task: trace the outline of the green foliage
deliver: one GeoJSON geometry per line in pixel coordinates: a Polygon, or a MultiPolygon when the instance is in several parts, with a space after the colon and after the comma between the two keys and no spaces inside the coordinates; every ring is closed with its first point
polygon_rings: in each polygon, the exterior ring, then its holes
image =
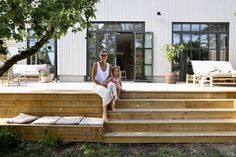
{"type": "Polygon", "coordinates": [[[0,130],[0,156],[2,156],[2,155],[11,151],[12,151],[12,149],[17,147],[19,143],[15,134],[11,132],[9,128],[5,127],[1,127],[0,130]]]}
{"type": "Polygon", "coordinates": [[[166,59],[168,60],[166,61],[172,62],[177,56],[178,58],[179,53],[183,51],[185,47],[184,46],[183,44],[166,44],[162,47],[162,51],[164,51],[166,59]]]}
{"type": "Polygon", "coordinates": [[[4,44],[2,40],[0,40],[0,55],[7,55],[8,53],[8,51],[6,47],[4,47],[4,45],[2,44],[4,44]]]}
{"type": "Polygon", "coordinates": [[[88,20],[95,17],[95,5],[99,0],[1,0],[0,3],[0,39],[14,39],[21,42],[27,33],[27,25],[31,27],[37,37],[39,38],[51,32],[52,36],[50,37],[58,38],[67,32],[68,28],[72,27],[74,32],[79,31],[85,28],[90,24],[88,20]]]}
{"type": "Polygon", "coordinates": [[[114,144],[110,144],[106,145],[108,144],[96,143],[97,144],[90,143],[86,143],[83,147],[83,156],[88,157],[98,157],[102,156],[117,157],[122,156],[119,154],[118,147],[118,146],[114,144]]]}
{"type": "Polygon", "coordinates": [[[45,131],[44,129],[42,133],[41,140],[40,139],[39,144],[41,148],[52,147],[57,147],[59,146],[61,142],[58,138],[54,136],[48,135],[48,132],[46,128],[45,131]]]}
{"type": "Polygon", "coordinates": [[[11,67],[20,60],[27,58],[33,55],[39,51],[49,39],[57,39],[66,34],[68,30],[72,30],[72,32],[82,31],[84,29],[90,26],[89,18],[95,18],[95,5],[100,0],[0,0],[0,43],[4,40],[13,39],[17,41],[17,42],[22,41],[27,38],[28,33],[26,28],[31,28],[33,32],[32,36],[38,39],[36,43],[29,48],[23,48],[15,55],[8,59],[5,63],[0,69],[0,77],[11,67]]]}

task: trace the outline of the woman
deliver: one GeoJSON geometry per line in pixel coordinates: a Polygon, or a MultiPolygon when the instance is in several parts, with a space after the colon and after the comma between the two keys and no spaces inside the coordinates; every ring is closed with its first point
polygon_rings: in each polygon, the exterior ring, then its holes
{"type": "Polygon", "coordinates": [[[106,50],[101,50],[99,54],[100,61],[95,63],[93,66],[92,73],[92,78],[95,83],[95,90],[102,99],[103,107],[103,116],[102,116],[105,122],[107,122],[107,108],[108,104],[112,101],[114,107],[114,104],[117,98],[117,94],[115,85],[112,81],[111,83],[111,75],[112,65],[106,62],[108,57],[108,54],[106,50]],[[111,90],[108,90],[109,89],[111,90]]]}

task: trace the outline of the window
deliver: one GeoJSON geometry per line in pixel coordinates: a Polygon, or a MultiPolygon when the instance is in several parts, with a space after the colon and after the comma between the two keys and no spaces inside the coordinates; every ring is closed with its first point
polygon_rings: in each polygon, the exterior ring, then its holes
{"type": "Polygon", "coordinates": [[[172,25],[172,43],[181,43],[185,45],[185,51],[180,54],[179,59],[176,64],[174,64],[172,68],[179,74],[180,80],[185,80],[185,74],[187,73],[191,74],[191,69],[190,71],[191,66],[189,60],[215,60],[228,61],[228,45],[229,27],[229,23],[189,23],[183,22],[185,23],[174,22],[172,25]]]}
{"type": "MultiPolygon", "coordinates": [[[[54,65],[55,63],[55,55],[56,51],[55,46],[55,41],[54,39],[50,39],[35,55],[28,58],[27,60],[27,64],[41,64],[54,65]]],[[[29,35],[28,42],[27,46],[30,47],[34,46],[35,44],[38,40],[34,35],[33,30],[29,29],[28,31],[29,35]]]]}

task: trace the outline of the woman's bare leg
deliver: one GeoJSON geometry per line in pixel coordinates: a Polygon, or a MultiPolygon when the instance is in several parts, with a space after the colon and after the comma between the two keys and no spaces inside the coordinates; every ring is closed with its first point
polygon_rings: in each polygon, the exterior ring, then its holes
{"type": "Polygon", "coordinates": [[[103,118],[105,122],[108,122],[107,115],[107,106],[109,105],[103,105],[103,114],[102,118],[103,118]]]}
{"type": "Polygon", "coordinates": [[[115,108],[115,97],[113,97],[112,102],[112,106],[111,107],[112,111],[113,111],[117,110],[115,108]]]}

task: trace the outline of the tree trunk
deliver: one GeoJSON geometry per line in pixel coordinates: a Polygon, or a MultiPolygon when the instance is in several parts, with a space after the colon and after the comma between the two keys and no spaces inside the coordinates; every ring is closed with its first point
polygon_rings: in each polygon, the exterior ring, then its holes
{"type": "Polygon", "coordinates": [[[2,67],[0,69],[0,77],[11,68],[14,64],[23,59],[25,59],[31,56],[36,53],[36,52],[40,50],[40,48],[51,38],[47,35],[46,37],[46,35],[44,36],[33,46],[31,48],[21,52],[21,53],[15,55],[6,61],[2,67]]]}

